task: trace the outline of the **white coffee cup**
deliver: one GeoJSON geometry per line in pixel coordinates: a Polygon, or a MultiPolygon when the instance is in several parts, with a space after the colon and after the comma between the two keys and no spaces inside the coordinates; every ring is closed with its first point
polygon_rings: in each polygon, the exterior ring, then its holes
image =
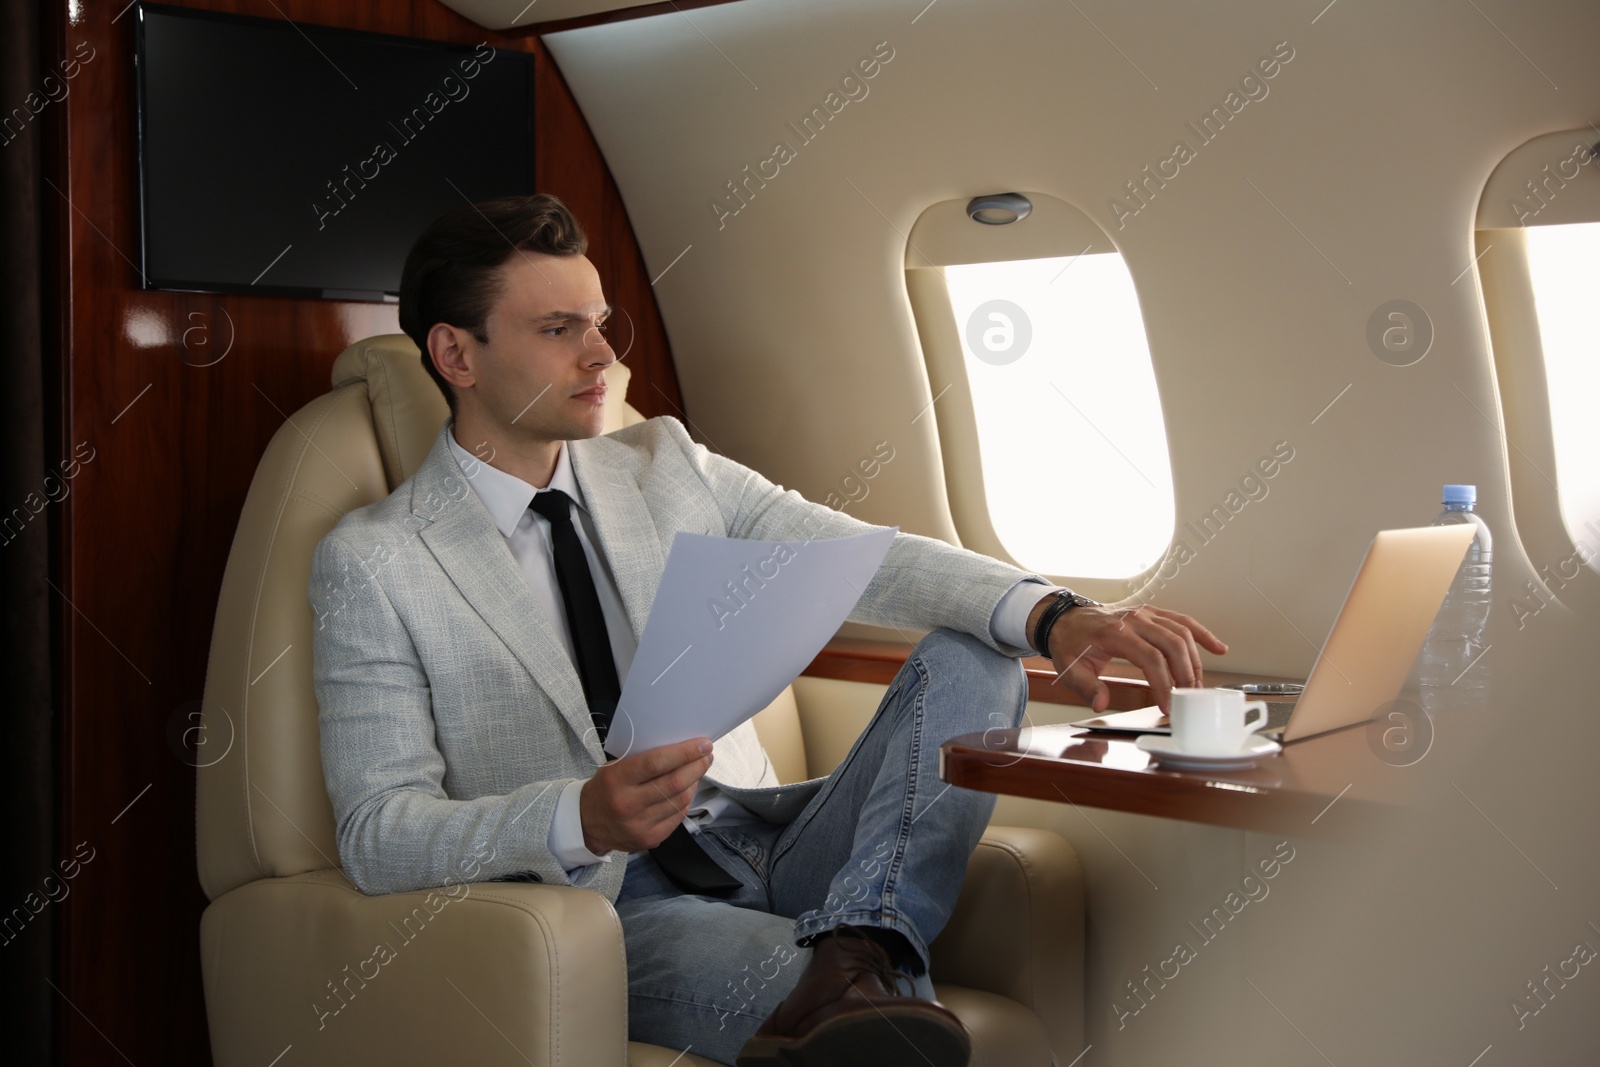
{"type": "Polygon", "coordinates": [[[1243,693],[1237,690],[1212,688],[1176,688],[1172,691],[1170,717],[1173,741],[1182,751],[1205,756],[1221,756],[1235,754],[1241,751],[1250,735],[1266,724],[1268,712],[1266,703],[1261,701],[1246,702],[1243,693]]]}

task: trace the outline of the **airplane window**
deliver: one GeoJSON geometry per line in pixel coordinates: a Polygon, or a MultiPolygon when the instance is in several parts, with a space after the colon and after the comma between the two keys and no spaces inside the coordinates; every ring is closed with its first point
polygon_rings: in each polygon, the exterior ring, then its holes
{"type": "Polygon", "coordinates": [[[1156,563],[1167,548],[1175,522],[1174,494],[1163,416],[1133,279],[1119,253],[1106,253],[945,266],[944,276],[961,346],[976,428],[984,493],[995,535],[1019,565],[1047,575],[1110,579],[1134,576],[1156,563]]]}
{"type": "MultiPolygon", "coordinates": [[[[1556,480],[1564,525],[1575,544],[1594,544],[1593,527],[1600,527],[1600,424],[1593,416],[1592,398],[1600,393],[1600,349],[1593,323],[1593,295],[1600,290],[1600,222],[1562,225],[1529,226],[1526,231],[1527,258],[1548,385],[1551,427],[1556,461],[1556,480]]],[[[1600,559],[1590,559],[1590,566],[1600,569],[1600,559]]]]}

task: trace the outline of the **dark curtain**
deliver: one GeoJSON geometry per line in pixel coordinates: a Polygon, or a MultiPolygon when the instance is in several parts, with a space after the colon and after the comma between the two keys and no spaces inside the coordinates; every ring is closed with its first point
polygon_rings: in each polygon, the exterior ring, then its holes
{"type": "Polygon", "coordinates": [[[41,0],[13,0],[0,6],[0,118],[10,117],[0,141],[0,322],[0,543],[0,694],[0,801],[3,866],[0,879],[0,966],[3,970],[7,1061],[40,1065],[52,1062],[54,1020],[62,1005],[54,989],[54,907],[47,904],[45,881],[55,862],[52,632],[55,624],[47,575],[56,505],[43,503],[48,404],[58,392],[47,389],[42,339],[42,222],[40,169],[46,146],[41,120],[28,106],[42,98],[41,0]]]}

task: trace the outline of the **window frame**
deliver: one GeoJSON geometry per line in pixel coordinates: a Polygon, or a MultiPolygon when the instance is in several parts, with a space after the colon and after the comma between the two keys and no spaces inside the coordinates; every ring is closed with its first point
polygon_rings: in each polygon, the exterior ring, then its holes
{"type": "MultiPolygon", "coordinates": [[[[1595,145],[1594,132],[1587,128],[1537,136],[1506,155],[1487,180],[1474,224],[1473,243],[1507,449],[1513,523],[1534,570],[1538,598],[1589,615],[1600,613],[1600,573],[1593,564],[1580,568],[1575,578],[1562,580],[1557,568],[1579,551],[1562,514],[1546,366],[1528,258],[1527,226],[1600,222],[1600,157],[1593,154],[1569,177],[1560,162],[1574,159],[1577,148],[1595,145]],[[1554,573],[1559,581],[1552,585],[1546,574],[1554,573]]],[[[1503,591],[1507,604],[1522,601],[1524,609],[1543,609],[1527,589],[1503,591]]]]}
{"type": "MultiPolygon", "coordinates": [[[[963,546],[1031,571],[1005,548],[994,528],[981,461],[979,429],[965,366],[965,355],[944,274],[945,266],[1094,254],[1122,254],[1111,237],[1082,210],[1049,194],[1024,192],[1034,206],[1026,220],[1002,226],[982,226],[965,216],[966,199],[945,201],[928,207],[914,224],[908,238],[904,266],[906,288],[934,401],[924,416],[932,421],[940,452],[950,517],[963,546]]],[[[1172,486],[1174,518],[1154,563],[1139,573],[1114,578],[1033,572],[1093,598],[1109,602],[1136,598],[1155,576],[1177,537],[1176,486],[1172,486]]],[[[1171,439],[1162,402],[1161,420],[1170,459],[1171,439]]],[[[1157,374],[1157,399],[1161,401],[1160,380],[1157,374]]],[[[1141,300],[1141,319],[1147,315],[1141,300]]]]}

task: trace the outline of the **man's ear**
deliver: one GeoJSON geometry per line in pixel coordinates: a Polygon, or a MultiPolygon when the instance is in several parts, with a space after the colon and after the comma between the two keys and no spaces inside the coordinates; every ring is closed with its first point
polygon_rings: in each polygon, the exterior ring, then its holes
{"type": "Polygon", "coordinates": [[[458,390],[471,387],[476,383],[472,357],[474,353],[471,346],[475,343],[469,332],[445,323],[436,323],[431,329],[427,337],[429,353],[436,369],[445,380],[458,390]]]}

